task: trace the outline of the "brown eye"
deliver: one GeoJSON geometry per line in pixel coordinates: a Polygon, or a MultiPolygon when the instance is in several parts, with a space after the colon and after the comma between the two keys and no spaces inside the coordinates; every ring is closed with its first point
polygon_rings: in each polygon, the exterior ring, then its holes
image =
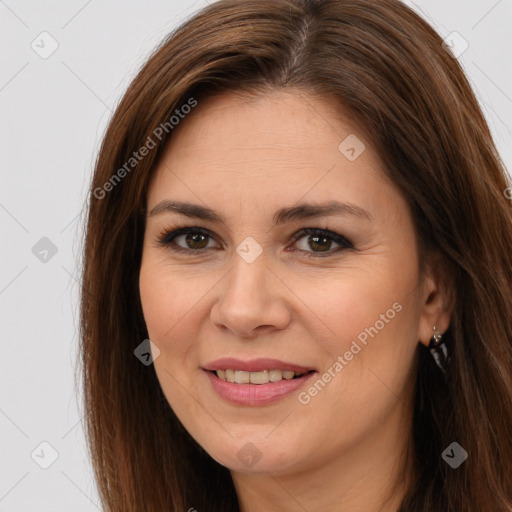
{"type": "Polygon", "coordinates": [[[327,237],[323,235],[309,235],[307,241],[309,247],[315,252],[323,252],[327,251],[331,248],[332,240],[327,237]]]}
{"type": "MultiPolygon", "coordinates": [[[[339,252],[345,249],[354,249],[353,244],[344,237],[334,232],[328,230],[316,228],[304,228],[293,235],[293,239],[296,241],[294,245],[299,245],[298,249],[305,257],[316,257],[329,256],[339,252]]],[[[205,253],[207,249],[220,249],[210,232],[202,228],[196,227],[182,227],[161,233],[157,244],[177,252],[182,252],[199,255],[205,253]],[[214,243],[213,247],[210,242],[214,243]]]]}
{"type": "Polygon", "coordinates": [[[354,249],[354,245],[344,237],[334,232],[317,228],[305,228],[296,233],[294,237],[299,250],[304,252],[306,256],[310,257],[331,255],[344,249],[354,249]],[[336,244],[336,247],[332,248],[332,243],[336,244]]]}
{"type": "Polygon", "coordinates": [[[215,247],[217,245],[209,245],[210,242],[214,242],[213,238],[206,230],[194,228],[182,228],[161,234],[158,243],[163,246],[168,247],[176,251],[180,251],[197,252],[215,247]]]}
{"type": "MultiPolygon", "coordinates": [[[[185,237],[185,243],[189,248],[196,249],[202,249],[206,247],[208,240],[208,236],[201,233],[190,233],[185,235],[180,235],[185,237]]],[[[176,237],[179,238],[181,237],[176,237]]]]}

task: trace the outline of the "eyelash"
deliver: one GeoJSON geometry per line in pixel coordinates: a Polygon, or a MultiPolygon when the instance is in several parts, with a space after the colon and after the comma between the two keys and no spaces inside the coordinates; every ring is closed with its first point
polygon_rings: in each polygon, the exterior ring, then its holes
{"type": "MultiPolygon", "coordinates": [[[[175,225],[160,232],[157,238],[157,245],[163,247],[168,248],[174,252],[185,253],[196,253],[198,255],[211,248],[201,249],[189,249],[178,246],[173,241],[177,236],[190,233],[201,234],[209,237],[215,240],[210,231],[199,226],[193,225],[194,226],[175,225]]],[[[318,258],[327,257],[346,249],[355,249],[352,243],[346,238],[330,230],[317,228],[302,228],[291,236],[295,242],[307,235],[320,235],[332,240],[340,246],[325,253],[316,253],[299,249],[307,258],[318,258]]]]}

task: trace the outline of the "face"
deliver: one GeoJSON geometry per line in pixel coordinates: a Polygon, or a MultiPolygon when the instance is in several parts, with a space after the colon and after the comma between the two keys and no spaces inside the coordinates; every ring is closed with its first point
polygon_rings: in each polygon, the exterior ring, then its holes
{"type": "Polygon", "coordinates": [[[169,405],[188,431],[213,458],[233,471],[286,473],[306,470],[348,454],[355,448],[382,442],[391,446],[404,431],[413,380],[413,362],[419,338],[428,338],[423,306],[425,292],[419,272],[415,233],[406,202],[381,171],[378,157],[361,132],[327,101],[297,92],[274,92],[249,99],[232,93],[202,101],[174,133],[150,184],[147,200],[148,212],[140,273],[140,294],[149,337],[160,352],[153,365],[169,405]]]}

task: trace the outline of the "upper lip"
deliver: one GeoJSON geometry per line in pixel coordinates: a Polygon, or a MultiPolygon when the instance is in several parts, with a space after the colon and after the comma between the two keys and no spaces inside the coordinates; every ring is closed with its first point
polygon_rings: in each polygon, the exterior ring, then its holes
{"type": "Polygon", "coordinates": [[[300,365],[275,359],[263,358],[254,359],[246,361],[234,358],[222,358],[210,362],[203,367],[204,370],[211,371],[231,369],[252,372],[256,372],[266,370],[289,370],[298,373],[304,373],[315,369],[314,368],[302,366],[300,365]]]}

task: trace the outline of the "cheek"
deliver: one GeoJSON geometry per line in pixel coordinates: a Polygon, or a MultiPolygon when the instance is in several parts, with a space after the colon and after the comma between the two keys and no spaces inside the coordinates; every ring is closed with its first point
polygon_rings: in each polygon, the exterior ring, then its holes
{"type": "Polygon", "coordinates": [[[186,343],[179,341],[188,338],[183,333],[183,328],[187,323],[187,317],[193,313],[194,306],[199,299],[186,281],[178,279],[175,272],[167,271],[157,264],[142,262],[139,280],[140,295],[144,318],[150,339],[158,346],[163,353],[168,351],[179,352],[186,350],[186,343]]]}
{"type": "Polygon", "coordinates": [[[330,334],[317,337],[318,346],[324,354],[325,371],[336,375],[328,392],[321,391],[326,401],[337,401],[343,395],[343,413],[347,414],[354,410],[365,410],[361,417],[371,416],[375,401],[383,404],[394,398],[388,389],[403,390],[407,382],[407,376],[411,368],[417,344],[415,340],[418,319],[417,288],[417,275],[413,259],[400,265],[392,257],[388,260],[368,257],[365,265],[340,279],[333,279],[314,296],[315,309],[321,322],[317,321],[322,331],[330,334]]]}
{"type": "Polygon", "coordinates": [[[367,330],[376,325],[379,334],[392,330],[396,332],[405,316],[404,311],[410,311],[416,283],[416,274],[413,268],[395,265],[393,261],[386,261],[380,257],[368,256],[364,262],[341,275],[332,275],[323,279],[325,284],[319,287],[310,282],[305,283],[303,289],[297,289],[297,295],[308,298],[304,301],[304,316],[317,324],[318,339],[331,354],[339,354],[340,350],[348,349],[352,341],[359,336],[364,342],[365,334],[369,337],[367,330]]]}
{"type": "MultiPolygon", "coordinates": [[[[157,261],[153,263],[148,256],[142,263],[139,279],[140,294],[144,318],[151,341],[156,344],[160,351],[159,357],[154,361],[154,367],[163,392],[171,408],[182,418],[187,410],[193,411],[197,404],[188,399],[188,393],[183,393],[184,388],[192,392],[196,384],[194,380],[197,363],[194,357],[189,357],[193,347],[192,340],[197,339],[196,333],[198,323],[194,315],[197,315],[197,304],[200,299],[190,285],[190,280],[178,278],[176,272],[157,261]]],[[[198,415],[201,411],[195,411],[198,415]]]]}

